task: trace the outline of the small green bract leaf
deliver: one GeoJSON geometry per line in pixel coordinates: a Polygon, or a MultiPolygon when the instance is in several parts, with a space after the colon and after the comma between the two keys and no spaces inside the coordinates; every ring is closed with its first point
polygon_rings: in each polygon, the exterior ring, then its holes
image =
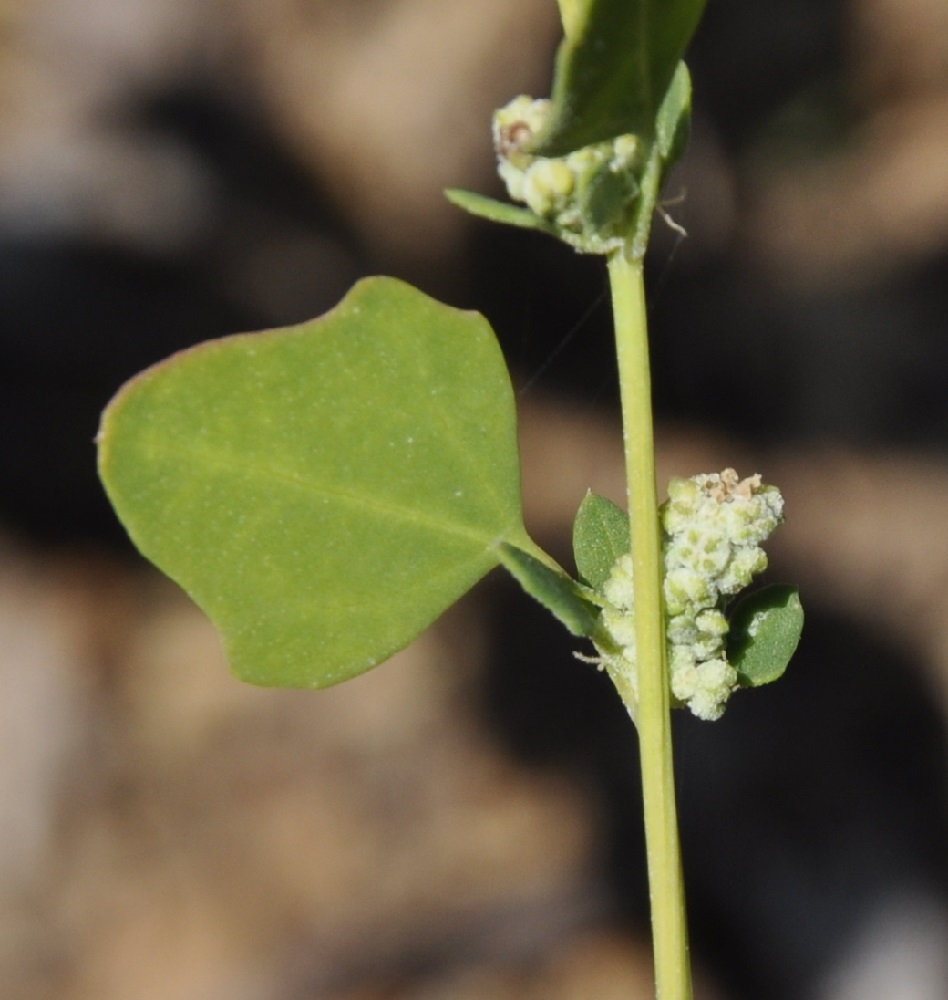
{"type": "Polygon", "coordinates": [[[679,62],[674,75],[660,107],[656,119],[656,143],[662,159],[667,166],[676,161],[685,147],[690,129],[692,90],[690,74],[684,62],[679,62]]]}
{"type": "Polygon", "coordinates": [[[583,20],[587,14],[590,0],[558,0],[565,36],[574,37],[581,29],[583,20]]]}
{"type": "Polygon", "coordinates": [[[803,627],[804,615],[798,592],[795,588],[783,585],[772,585],[750,594],[738,602],[729,618],[728,659],[737,671],[741,685],[755,687],[774,681],[783,674],[798,644],[803,627]]]}
{"type": "Polygon", "coordinates": [[[579,209],[589,230],[604,231],[616,221],[632,202],[639,190],[639,183],[630,171],[616,173],[604,171],[596,175],[583,193],[579,209]]]}
{"type": "Polygon", "coordinates": [[[473,215],[502,224],[541,231],[548,234],[555,233],[554,227],[528,209],[465,190],[451,188],[444,192],[449,201],[473,215]]]}
{"type": "Polygon", "coordinates": [[[585,599],[578,584],[562,571],[557,571],[521,548],[506,544],[501,544],[500,555],[503,565],[520,584],[524,590],[550,611],[574,636],[591,637],[597,631],[598,608],[585,599]]]}
{"type": "Polygon", "coordinates": [[[629,516],[611,501],[589,491],[580,506],[573,526],[573,549],[578,572],[583,580],[596,590],[600,590],[608,579],[618,559],[631,550],[629,516]]]}
{"type": "Polygon", "coordinates": [[[323,687],[365,671],[407,644],[499,561],[499,544],[531,545],[523,529],[513,394],[502,354],[488,323],[479,315],[448,308],[393,278],[361,281],[337,308],[322,318],[292,328],[223,338],[177,355],[134,378],[120,391],[103,416],[99,439],[100,473],[112,503],[139,550],[183,587],[220,628],[231,667],[242,679],[265,685],[323,687]]]}
{"type": "Polygon", "coordinates": [[[560,2],[566,35],[557,56],[552,96],[553,112],[550,123],[529,151],[544,156],[561,156],[585,146],[612,139],[628,132],[650,139],[655,128],[655,119],[680,60],[702,14],[705,0],[587,0],[581,3],[560,2]]]}

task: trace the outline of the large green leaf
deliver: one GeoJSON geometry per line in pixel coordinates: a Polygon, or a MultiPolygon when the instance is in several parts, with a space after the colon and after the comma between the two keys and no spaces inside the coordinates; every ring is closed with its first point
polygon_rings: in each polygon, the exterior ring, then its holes
{"type": "Polygon", "coordinates": [[[223,338],[177,355],[134,378],[120,391],[103,416],[99,440],[101,475],[112,503],[139,549],[186,590],[220,628],[232,669],[245,680],[267,685],[326,687],[368,669],[405,645],[499,561],[503,542],[535,551],[522,526],[514,402],[507,371],[495,337],[483,317],[444,306],[394,279],[376,278],[360,282],[337,308],[320,319],[285,329],[223,338]]]}
{"type": "Polygon", "coordinates": [[[550,124],[538,138],[530,151],[545,156],[561,156],[587,145],[611,139],[620,134],[633,133],[651,139],[657,115],[678,64],[700,20],[706,0],[560,0],[566,36],[558,52],[552,94],[553,109],[550,124]]]}

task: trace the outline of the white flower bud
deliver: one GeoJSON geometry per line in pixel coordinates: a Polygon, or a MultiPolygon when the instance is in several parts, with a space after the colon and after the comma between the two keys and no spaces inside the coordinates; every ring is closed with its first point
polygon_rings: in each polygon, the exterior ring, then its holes
{"type": "Polygon", "coordinates": [[[574,175],[562,160],[537,159],[529,167],[524,176],[523,199],[535,214],[545,217],[550,215],[564,206],[567,196],[572,193],[574,186],[574,175]]]}
{"type": "Polygon", "coordinates": [[[547,126],[551,112],[551,103],[520,96],[495,112],[492,125],[494,144],[498,159],[498,170],[512,200],[526,204],[535,215],[554,226],[560,238],[581,252],[607,253],[624,245],[638,191],[638,182],[634,174],[641,166],[641,143],[635,135],[624,135],[576,150],[563,157],[544,157],[528,152],[532,140],[547,126]],[[590,208],[591,194],[604,174],[628,174],[627,194],[618,198],[606,209],[604,218],[601,198],[595,211],[590,208]]]}
{"type": "MultiPolygon", "coordinates": [[[[668,500],[662,506],[664,581],[667,657],[671,694],[701,719],[716,719],[722,715],[727,698],[737,688],[738,674],[726,661],[727,620],[722,609],[726,600],[748,585],[767,565],[767,557],[760,545],[783,519],[783,497],[775,487],[762,485],[758,475],[740,481],[732,468],[717,474],[705,474],[686,479],[673,479],[668,486],[668,500]]],[[[622,653],[600,650],[601,660],[609,669],[621,671],[635,685],[634,587],[631,555],[625,555],[617,561],[602,591],[607,604],[601,619],[610,640],[622,653]]]]}
{"type": "Polygon", "coordinates": [[[713,659],[700,664],[696,668],[697,675],[694,692],[687,701],[689,707],[696,716],[704,720],[713,721],[722,716],[727,699],[737,685],[737,672],[723,659],[713,659]]]}

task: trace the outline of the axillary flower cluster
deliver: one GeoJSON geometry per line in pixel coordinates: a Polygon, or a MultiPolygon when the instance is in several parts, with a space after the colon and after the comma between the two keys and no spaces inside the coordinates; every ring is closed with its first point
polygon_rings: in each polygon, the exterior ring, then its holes
{"type": "Polygon", "coordinates": [[[632,209],[639,190],[637,170],[641,165],[641,144],[636,136],[629,134],[618,136],[612,140],[584,147],[562,157],[551,158],[534,155],[528,151],[530,143],[545,128],[551,113],[551,101],[519,96],[494,113],[493,140],[498,159],[498,170],[512,200],[525,204],[535,215],[549,224],[560,238],[581,252],[606,254],[622,246],[627,234],[632,209]]]}
{"type": "MultiPolygon", "coordinates": [[[[717,474],[704,474],[670,481],[667,500],[660,509],[663,531],[664,589],[667,655],[671,693],[677,704],[686,706],[698,717],[709,721],[721,717],[728,698],[739,685],[738,673],[726,658],[728,623],[724,610],[728,600],[749,584],[767,565],[767,556],[760,546],[782,521],[784,500],[778,488],[762,484],[758,474],[741,480],[732,468],[717,474]]],[[[609,672],[620,674],[637,694],[632,557],[627,554],[618,560],[603,588],[605,603],[601,618],[605,639],[597,643],[598,663],[609,672]]]]}

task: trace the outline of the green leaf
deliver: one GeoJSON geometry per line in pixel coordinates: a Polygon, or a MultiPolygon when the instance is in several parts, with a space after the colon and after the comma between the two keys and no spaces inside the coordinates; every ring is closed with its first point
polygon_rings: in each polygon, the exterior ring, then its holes
{"type": "Polygon", "coordinates": [[[638,182],[631,172],[614,172],[606,170],[596,174],[583,193],[580,210],[585,224],[592,231],[604,231],[629,207],[639,190],[638,182]]]}
{"type": "Polygon", "coordinates": [[[573,546],[577,569],[582,579],[596,590],[600,590],[608,579],[617,560],[631,550],[629,516],[611,501],[589,491],[581,504],[574,523],[573,534],[573,546]]]}
{"type": "Polygon", "coordinates": [[[564,32],[567,37],[573,37],[579,33],[588,11],[589,0],[558,0],[564,32]]]}
{"type": "Polygon", "coordinates": [[[476,216],[499,223],[541,231],[548,234],[555,234],[555,228],[526,208],[503,202],[466,190],[453,188],[445,190],[445,195],[450,202],[476,216]]]}
{"type": "Polygon", "coordinates": [[[500,557],[504,566],[522,586],[524,590],[551,611],[572,634],[590,638],[597,631],[598,607],[586,599],[579,584],[562,571],[551,567],[520,547],[504,543],[500,547],[500,557]]]}
{"type": "Polygon", "coordinates": [[[798,592],[795,588],[783,585],[772,585],[751,593],[739,601],[730,615],[730,630],[728,638],[728,659],[737,671],[742,685],[756,687],[777,679],[783,674],[799,642],[804,622],[804,615],[798,592]]]}
{"type": "Polygon", "coordinates": [[[684,62],[679,62],[656,117],[656,144],[660,155],[666,166],[676,161],[684,150],[690,130],[692,90],[690,74],[684,62]]]}
{"type": "Polygon", "coordinates": [[[505,364],[493,333],[481,315],[452,309],[393,279],[373,278],[358,283],[337,308],[319,319],[286,329],[235,336],[197,346],[148,370],[123,387],[104,413],[99,438],[100,473],[113,505],[139,550],[184,588],[220,628],[231,667],[243,679],[263,685],[321,687],[339,682],[374,666],[409,642],[499,561],[501,542],[530,546],[522,524],[514,400],[505,364]]]}
{"type": "Polygon", "coordinates": [[[656,202],[668,172],[684,151],[690,130],[691,92],[690,76],[684,63],[680,62],[657,115],[655,139],[651,146],[641,182],[642,190],[631,229],[631,240],[632,256],[640,260],[644,257],[648,242],[656,202]]]}
{"type": "Polygon", "coordinates": [[[566,35],[558,51],[552,93],[552,117],[549,125],[534,143],[530,151],[543,156],[561,156],[587,145],[609,140],[620,134],[633,133],[650,139],[654,132],[656,116],[682,56],[700,20],[706,0],[589,0],[573,3],[560,2],[566,35]]]}

